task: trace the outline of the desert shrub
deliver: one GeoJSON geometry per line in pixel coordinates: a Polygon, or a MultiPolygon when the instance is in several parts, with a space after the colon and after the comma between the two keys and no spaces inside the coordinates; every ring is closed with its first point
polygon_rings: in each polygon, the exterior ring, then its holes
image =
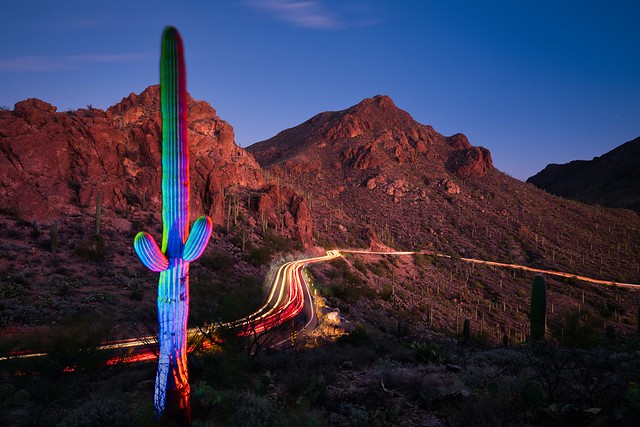
{"type": "Polygon", "coordinates": [[[74,253],[84,259],[96,262],[103,262],[105,259],[109,249],[106,240],[100,235],[94,235],[76,244],[74,248],[74,253]]]}
{"type": "Polygon", "coordinates": [[[393,290],[391,285],[385,284],[382,288],[379,294],[379,296],[382,300],[387,301],[391,301],[393,294],[393,290]]]}
{"type": "Polygon", "coordinates": [[[341,336],[337,339],[337,343],[339,344],[357,346],[366,346],[372,344],[372,340],[368,332],[363,326],[359,324],[356,328],[349,333],[341,336]]]}
{"type": "Polygon", "coordinates": [[[356,285],[349,283],[336,283],[329,285],[323,289],[323,293],[327,296],[332,296],[340,299],[346,303],[351,304],[363,298],[371,300],[375,300],[377,296],[376,292],[371,288],[365,285],[356,285]]]}
{"type": "Polygon", "coordinates": [[[235,257],[227,251],[223,250],[215,250],[211,253],[208,253],[199,260],[199,264],[204,267],[211,270],[216,271],[227,273],[232,272],[237,261],[235,257]]]}
{"type": "Polygon", "coordinates": [[[26,284],[20,281],[10,278],[8,282],[4,284],[0,285],[0,298],[4,299],[7,298],[16,298],[28,295],[29,292],[26,284]]]}
{"type": "Polygon", "coordinates": [[[390,272],[389,262],[382,258],[379,262],[375,263],[368,264],[368,269],[372,272],[377,276],[383,277],[387,276],[390,272]]]}
{"type": "Polygon", "coordinates": [[[142,301],[144,297],[144,288],[138,283],[133,283],[130,288],[130,295],[129,293],[130,298],[136,301],[142,301]]]}
{"type": "Polygon", "coordinates": [[[554,330],[554,335],[562,345],[569,347],[584,348],[595,348],[602,340],[599,329],[599,324],[595,324],[595,320],[587,320],[584,313],[570,312],[565,315],[564,327],[562,331],[554,330]]]}
{"type": "Polygon", "coordinates": [[[61,427],[82,427],[119,426],[128,426],[132,425],[132,421],[129,411],[124,402],[127,400],[122,395],[121,398],[112,397],[103,399],[85,401],[81,406],[70,411],[57,425],[61,427]]]}
{"type": "Polygon", "coordinates": [[[98,292],[94,292],[84,296],[81,300],[84,304],[97,303],[113,305],[117,303],[118,301],[117,297],[113,294],[105,291],[100,291],[98,292]]]}
{"type": "Polygon", "coordinates": [[[421,342],[415,341],[409,346],[414,352],[417,359],[422,362],[425,363],[441,364],[445,362],[447,358],[445,353],[443,349],[438,345],[434,343],[430,342],[421,342]]]}
{"type": "Polygon", "coordinates": [[[414,255],[414,261],[416,265],[416,266],[424,268],[436,264],[436,257],[431,255],[417,253],[415,254],[414,255]]]}
{"type": "Polygon", "coordinates": [[[353,264],[355,268],[361,272],[361,273],[366,274],[368,270],[367,266],[360,258],[356,258],[353,264]]]}
{"type": "Polygon", "coordinates": [[[303,249],[301,242],[292,239],[285,236],[280,235],[273,232],[268,232],[263,241],[264,246],[268,246],[273,252],[291,252],[295,250],[299,251],[303,249]]]}
{"type": "Polygon", "coordinates": [[[245,258],[248,262],[255,266],[264,266],[269,264],[271,260],[273,254],[273,250],[267,246],[260,247],[255,247],[251,248],[245,258]]]}

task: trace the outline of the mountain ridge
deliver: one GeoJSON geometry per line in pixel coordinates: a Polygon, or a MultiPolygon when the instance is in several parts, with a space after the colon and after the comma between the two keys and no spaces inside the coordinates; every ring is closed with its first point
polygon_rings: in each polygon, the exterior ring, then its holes
{"type": "Polygon", "coordinates": [[[590,160],[575,160],[565,164],[550,164],[535,175],[527,179],[527,181],[553,194],[587,203],[596,204],[616,208],[625,208],[640,211],[640,136],[590,160]]]}
{"type": "MultiPolygon", "coordinates": [[[[447,253],[559,269],[572,265],[580,271],[592,271],[596,277],[603,272],[583,247],[593,247],[594,237],[588,229],[595,223],[606,224],[618,215],[616,228],[628,220],[631,228],[638,232],[638,216],[628,211],[606,211],[554,197],[529,184],[512,178],[493,167],[490,150],[473,146],[464,134],[442,135],[431,126],[418,123],[406,112],[398,108],[388,96],[377,95],[343,110],[319,113],[299,125],[280,132],[273,137],[247,147],[261,166],[283,182],[293,185],[310,200],[317,240],[328,247],[344,244],[361,247],[370,245],[374,235],[390,246],[405,249],[426,249],[447,253]],[[576,247],[568,247],[565,241],[582,242],[576,247]],[[577,256],[582,266],[575,266],[577,256]]],[[[619,238],[628,240],[623,227],[615,231],[619,238]]]]}

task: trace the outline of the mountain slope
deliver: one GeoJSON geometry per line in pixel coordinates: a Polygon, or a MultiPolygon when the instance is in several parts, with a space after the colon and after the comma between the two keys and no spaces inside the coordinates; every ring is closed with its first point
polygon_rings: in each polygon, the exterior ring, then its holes
{"type": "Polygon", "coordinates": [[[510,177],[493,168],[489,151],[481,147],[473,147],[462,133],[446,138],[431,127],[415,122],[408,113],[397,108],[388,96],[375,96],[343,111],[321,113],[302,124],[247,148],[261,165],[284,182],[293,185],[309,198],[318,240],[328,246],[368,246],[378,237],[390,245],[401,248],[431,249],[460,255],[591,274],[602,277],[637,277],[637,261],[640,257],[636,243],[640,238],[640,220],[634,212],[600,209],[560,199],[510,177]]]}
{"type": "Polygon", "coordinates": [[[589,161],[573,161],[566,164],[550,164],[541,171],[527,180],[538,187],[556,195],[588,203],[617,208],[626,208],[640,211],[640,136],[620,146],[601,156],[589,161]]]}
{"type": "MultiPolygon", "coordinates": [[[[139,94],[133,93],[105,111],[92,108],[57,113],[56,107],[37,99],[29,99],[17,103],[13,111],[0,111],[0,209],[28,220],[37,219],[45,222],[94,213],[98,193],[102,193],[102,202],[106,217],[127,217],[149,211],[158,216],[161,210],[161,157],[161,119],[159,101],[159,86],[151,86],[139,94]]],[[[272,185],[263,178],[263,172],[252,156],[235,144],[233,127],[219,117],[208,102],[194,100],[189,95],[188,132],[191,164],[191,219],[206,213],[219,226],[229,222],[229,205],[234,204],[234,224],[241,206],[251,212],[245,219],[247,228],[257,230],[261,221],[285,235],[309,243],[311,239],[310,222],[305,200],[287,188],[272,185]]]]}

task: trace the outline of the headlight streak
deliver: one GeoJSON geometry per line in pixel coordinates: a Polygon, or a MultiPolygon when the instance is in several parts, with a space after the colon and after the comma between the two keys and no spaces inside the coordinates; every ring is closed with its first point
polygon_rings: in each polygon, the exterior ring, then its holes
{"type": "MultiPolygon", "coordinates": [[[[305,265],[328,261],[340,257],[345,253],[376,255],[404,255],[423,254],[452,259],[450,255],[426,251],[415,252],[405,251],[388,252],[344,249],[338,250],[328,250],[326,256],[314,257],[288,262],[279,267],[270,288],[269,293],[263,305],[253,313],[243,318],[221,324],[218,328],[238,329],[240,335],[256,332],[261,332],[282,324],[298,315],[304,309],[305,301],[305,288],[308,296],[306,303],[313,307],[313,299],[303,275],[302,270],[305,265]],[[246,328],[253,323],[253,329],[246,328]],[[293,268],[297,273],[292,273],[293,268]]],[[[460,258],[460,261],[521,270],[576,279],[600,285],[640,289],[640,284],[622,283],[591,278],[570,273],[539,269],[521,265],[502,263],[470,258],[460,258]]],[[[130,338],[106,343],[96,348],[104,351],[145,347],[155,344],[156,336],[149,335],[141,338],[130,338]]],[[[155,360],[156,356],[149,350],[145,356],[140,355],[132,356],[127,359],[122,357],[112,359],[106,364],[114,364],[120,362],[132,363],[142,361],[155,360]]],[[[44,352],[32,353],[22,351],[11,353],[7,356],[0,357],[0,361],[43,357],[49,354],[44,352]]],[[[197,336],[203,333],[197,328],[188,329],[189,336],[197,336]]],[[[308,328],[313,321],[313,314],[306,323],[304,328],[308,328]]]]}

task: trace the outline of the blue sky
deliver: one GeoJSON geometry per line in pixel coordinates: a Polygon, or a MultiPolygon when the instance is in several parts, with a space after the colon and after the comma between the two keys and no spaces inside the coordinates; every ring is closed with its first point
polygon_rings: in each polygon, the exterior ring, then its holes
{"type": "Polygon", "coordinates": [[[407,0],[217,0],[151,1],[91,0],[25,0],[3,2],[0,24],[0,105],[11,107],[19,100],[37,96],[62,110],[87,106],[105,108],[157,82],[161,31],[168,24],[178,27],[185,42],[189,92],[197,99],[209,101],[221,116],[235,127],[237,144],[244,146],[265,139],[322,111],[343,109],[375,94],[386,94],[421,123],[431,125],[445,135],[464,132],[473,144],[490,148],[496,167],[522,180],[551,163],[561,163],[576,159],[590,159],[640,135],[640,1],[554,0],[431,1],[407,0]]]}

